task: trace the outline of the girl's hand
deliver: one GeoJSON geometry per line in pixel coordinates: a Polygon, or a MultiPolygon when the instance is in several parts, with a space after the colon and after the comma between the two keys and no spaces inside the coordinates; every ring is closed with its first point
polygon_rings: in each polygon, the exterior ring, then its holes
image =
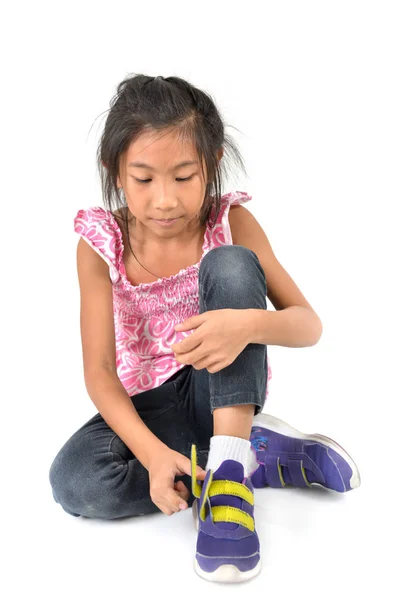
{"type": "MultiPolygon", "coordinates": [[[[155,453],[148,466],[150,486],[150,496],[152,500],[161,511],[167,515],[171,515],[187,508],[187,501],[190,495],[189,491],[182,481],[175,482],[175,476],[187,474],[191,476],[191,463],[190,459],[180,453],[168,448],[168,449],[155,453]]],[[[197,466],[197,471],[196,478],[203,481],[207,473],[200,466],[197,466]]]]}
{"type": "Polygon", "coordinates": [[[180,342],[171,345],[176,361],[186,365],[191,365],[197,370],[205,368],[211,373],[217,372],[233,363],[236,358],[250,342],[249,337],[248,314],[246,310],[234,309],[219,309],[205,312],[190,318],[175,326],[175,331],[184,331],[197,328],[195,332],[180,342]]]}

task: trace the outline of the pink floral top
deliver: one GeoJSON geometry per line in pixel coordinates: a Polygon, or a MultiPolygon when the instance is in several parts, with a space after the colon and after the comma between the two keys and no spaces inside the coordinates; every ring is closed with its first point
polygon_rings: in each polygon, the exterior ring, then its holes
{"type": "MultiPolygon", "coordinates": [[[[74,228],[108,264],[113,291],[114,321],[116,345],[116,364],[118,377],[130,396],[158,387],[175,373],[186,366],[175,360],[170,345],[177,343],[195,331],[176,332],[173,327],[188,318],[199,313],[198,275],[201,261],[210,250],[218,246],[232,244],[232,240],[228,217],[230,205],[241,204],[249,201],[252,197],[244,192],[236,191],[221,196],[221,208],[214,229],[208,225],[204,236],[203,253],[199,262],[171,276],[160,278],[153,282],[133,285],[128,281],[123,260],[123,237],[117,221],[111,212],[99,206],[79,210],[74,220],[74,228]]],[[[266,399],[268,395],[268,383],[272,375],[268,359],[268,373],[266,391],[266,399]]]]}

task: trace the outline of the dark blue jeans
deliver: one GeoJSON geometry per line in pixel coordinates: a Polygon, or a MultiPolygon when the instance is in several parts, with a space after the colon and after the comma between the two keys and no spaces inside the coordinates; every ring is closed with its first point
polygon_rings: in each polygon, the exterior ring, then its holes
{"type": "MultiPolygon", "coordinates": [[[[198,370],[188,364],[158,387],[135,395],[131,399],[139,415],[150,430],[171,449],[190,457],[192,443],[196,444],[199,464],[205,469],[208,456],[210,438],[213,434],[213,410],[218,407],[246,404],[255,404],[255,415],[264,407],[267,376],[267,345],[249,343],[230,366],[215,373],[209,373],[206,368],[198,370]]],[[[140,515],[160,511],[150,498],[148,471],[135,457],[130,450],[107,424],[98,413],[74,433],[57,454],[51,466],[49,476],[54,498],[68,514],[107,519],[140,515]]],[[[228,308],[239,309],[253,308],[266,309],[267,292],[265,274],[255,253],[242,246],[228,245],[214,248],[201,261],[199,273],[199,312],[228,308]]],[[[190,475],[176,476],[176,481],[182,480],[190,491],[189,506],[193,503],[190,475]]]]}

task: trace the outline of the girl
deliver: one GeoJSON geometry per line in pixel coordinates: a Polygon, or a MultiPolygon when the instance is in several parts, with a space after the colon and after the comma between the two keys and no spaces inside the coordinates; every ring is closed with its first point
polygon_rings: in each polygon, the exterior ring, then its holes
{"type": "Polygon", "coordinates": [[[210,96],[179,77],[153,78],[140,74],[121,81],[111,105],[97,154],[105,205],[78,210],[74,223],[78,236],[77,263],[81,300],[81,331],[85,385],[98,413],[73,434],[57,454],[49,470],[53,497],[69,515],[111,519],[161,511],[168,515],[192,506],[198,534],[194,568],[199,575],[211,581],[244,581],[258,574],[261,568],[259,541],[254,522],[254,487],[311,486],[316,483],[342,493],[360,484],[358,469],[351,458],[337,443],[321,435],[305,435],[263,412],[271,373],[267,355],[268,343],[295,347],[316,345],[323,330],[318,316],[275,257],[267,237],[251,213],[241,205],[252,199],[246,192],[220,193],[230,156],[235,166],[245,170],[240,152],[226,132],[220,113],[210,96]],[[277,311],[267,310],[266,296],[277,311]]]}

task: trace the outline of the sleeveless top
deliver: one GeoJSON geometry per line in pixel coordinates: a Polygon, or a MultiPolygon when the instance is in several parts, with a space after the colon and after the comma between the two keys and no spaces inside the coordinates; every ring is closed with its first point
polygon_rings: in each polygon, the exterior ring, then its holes
{"type": "MultiPolygon", "coordinates": [[[[123,259],[124,250],[122,234],[117,221],[111,212],[99,206],[79,210],[74,220],[74,229],[108,264],[113,293],[113,307],[116,349],[116,366],[119,379],[130,397],[159,386],[186,365],[177,362],[170,347],[193,333],[194,329],[176,333],[174,326],[199,313],[199,296],[198,277],[200,265],[204,257],[211,249],[223,245],[232,245],[232,238],[228,218],[230,206],[247,202],[253,197],[244,192],[236,191],[222,196],[220,212],[213,228],[207,223],[202,250],[202,256],[199,262],[186,268],[171,276],[159,278],[154,282],[132,285],[127,277],[123,259]]],[[[266,392],[268,398],[268,382],[273,375],[267,358],[268,370],[266,392]]]]}

